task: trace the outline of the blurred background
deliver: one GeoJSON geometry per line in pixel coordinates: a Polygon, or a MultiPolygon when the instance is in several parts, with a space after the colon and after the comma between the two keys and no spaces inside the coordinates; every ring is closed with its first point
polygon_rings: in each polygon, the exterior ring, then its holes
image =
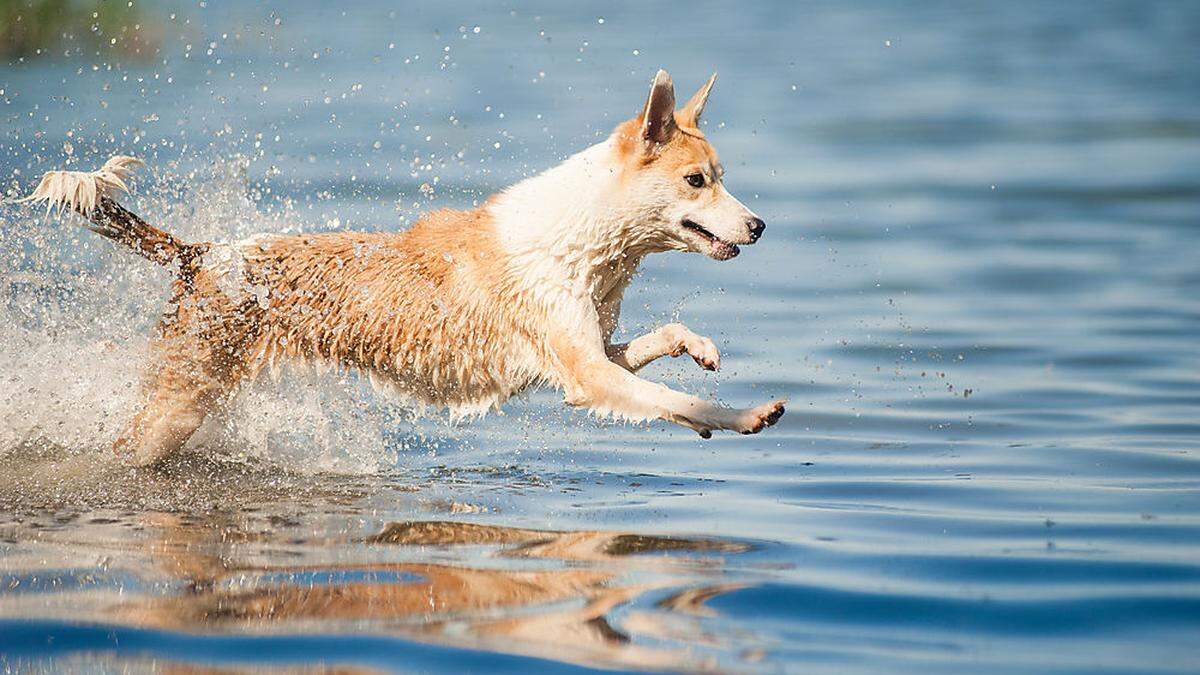
{"type": "Polygon", "coordinates": [[[193,445],[204,462],[177,467],[182,479],[94,467],[133,410],[145,342],[167,295],[167,276],[82,229],[19,206],[0,209],[0,480],[6,544],[0,544],[0,661],[45,670],[81,662],[117,669],[147,662],[457,668],[594,667],[679,670],[1012,672],[1187,672],[1196,663],[1200,611],[1200,67],[1200,4],[1189,2],[526,3],[114,2],[8,0],[0,4],[0,183],[5,198],[25,195],[46,169],[93,169],[116,152],[148,162],[131,203],[137,213],[187,239],[232,240],[260,231],[401,230],[431,207],[467,207],[597,141],[640,109],[655,70],[669,69],[681,99],[718,71],[704,129],[727,167],[726,186],[769,223],[764,239],[730,263],[674,254],[651,258],[627,295],[620,336],[679,319],[720,346],[723,372],[700,373],[688,359],[651,366],[646,376],[738,406],[785,395],[789,414],[766,434],[701,441],[685,430],[605,424],[563,409],[555,392],[536,392],[469,426],[415,419],[347,374],[290,374],[251,386],[193,445]],[[502,571],[506,589],[545,569],[600,574],[541,583],[519,603],[470,597],[457,604],[403,609],[394,595],[484,584],[455,577],[440,587],[430,565],[502,571]],[[332,612],[312,594],[354,588],[375,610],[332,612]],[[186,587],[217,594],[199,609],[167,619],[156,602],[187,597],[186,587]],[[587,557],[565,544],[531,560],[514,549],[574,536],[605,553],[587,557]],[[395,525],[435,519],[451,523],[438,537],[395,536],[395,525]],[[248,608],[252,592],[275,598],[272,611],[248,608]],[[588,609],[563,620],[563,605],[588,609]]]}

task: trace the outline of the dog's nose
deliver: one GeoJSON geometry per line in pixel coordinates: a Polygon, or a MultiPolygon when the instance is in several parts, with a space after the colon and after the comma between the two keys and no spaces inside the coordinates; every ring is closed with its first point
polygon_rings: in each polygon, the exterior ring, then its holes
{"type": "Polygon", "coordinates": [[[756,242],[762,235],[766,227],[765,223],[761,218],[753,217],[748,222],[751,243],[756,242]]]}

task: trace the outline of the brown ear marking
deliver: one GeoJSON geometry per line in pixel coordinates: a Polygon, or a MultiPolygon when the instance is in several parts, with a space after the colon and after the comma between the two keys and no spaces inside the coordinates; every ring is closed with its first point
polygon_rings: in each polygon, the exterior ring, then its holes
{"type": "Polygon", "coordinates": [[[672,80],[666,71],[659,69],[652,83],[649,95],[640,118],[641,137],[650,145],[666,143],[677,128],[674,116],[675,104],[675,94],[672,80]]]}
{"type": "Polygon", "coordinates": [[[681,119],[687,126],[698,127],[700,117],[704,109],[716,79],[718,73],[714,72],[703,86],[702,85],[683,107],[680,112],[681,119]]]}

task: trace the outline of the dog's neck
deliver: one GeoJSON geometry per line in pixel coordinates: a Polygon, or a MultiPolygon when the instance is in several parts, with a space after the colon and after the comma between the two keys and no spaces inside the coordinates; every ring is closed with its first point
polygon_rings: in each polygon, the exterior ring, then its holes
{"type": "Polygon", "coordinates": [[[626,197],[627,186],[622,186],[620,159],[611,139],[590,147],[543,173],[520,182],[501,193],[488,207],[500,240],[520,273],[544,277],[553,275],[570,284],[573,294],[590,294],[597,303],[624,288],[646,254],[664,249],[653,240],[654,228],[646,226],[656,216],[626,197]]]}

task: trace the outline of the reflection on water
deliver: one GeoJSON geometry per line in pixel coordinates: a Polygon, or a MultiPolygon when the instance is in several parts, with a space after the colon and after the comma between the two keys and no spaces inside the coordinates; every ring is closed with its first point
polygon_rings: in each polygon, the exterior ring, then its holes
{"type": "MultiPolygon", "coordinates": [[[[258,501],[256,495],[235,497],[229,508],[202,513],[103,508],[86,511],[32,508],[8,514],[0,526],[7,554],[0,558],[0,620],[31,617],[103,627],[92,638],[80,640],[60,656],[122,654],[120,642],[103,636],[117,628],[223,635],[375,635],[599,666],[642,669],[709,670],[721,661],[712,652],[728,645],[702,622],[715,616],[705,601],[738,585],[725,576],[726,559],[752,550],[749,544],[724,539],[657,536],[617,531],[566,531],[512,527],[444,517],[449,509],[429,513],[434,519],[376,523],[360,493],[336,486],[337,477],[304,477],[307,482],[333,481],[322,496],[310,491],[300,512],[288,500],[258,501]],[[362,529],[345,526],[347,513],[355,513],[362,529]],[[320,524],[341,510],[331,529],[320,524]]],[[[203,491],[258,476],[254,470],[210,463],[214,476],[195,475],[185,490],[203,491]]],[[[117,493],[156,478],[154,473],[134,470],[110,478],[117,493]]],[[[252,641],[237,653],[222,655],[222,662],[259,663],[252,641]]],[[[412,492],[375,484],[375,500],[406,500],[412,492]]],[[[0,655],[18,647],[0,637],[0,655]]]]}

